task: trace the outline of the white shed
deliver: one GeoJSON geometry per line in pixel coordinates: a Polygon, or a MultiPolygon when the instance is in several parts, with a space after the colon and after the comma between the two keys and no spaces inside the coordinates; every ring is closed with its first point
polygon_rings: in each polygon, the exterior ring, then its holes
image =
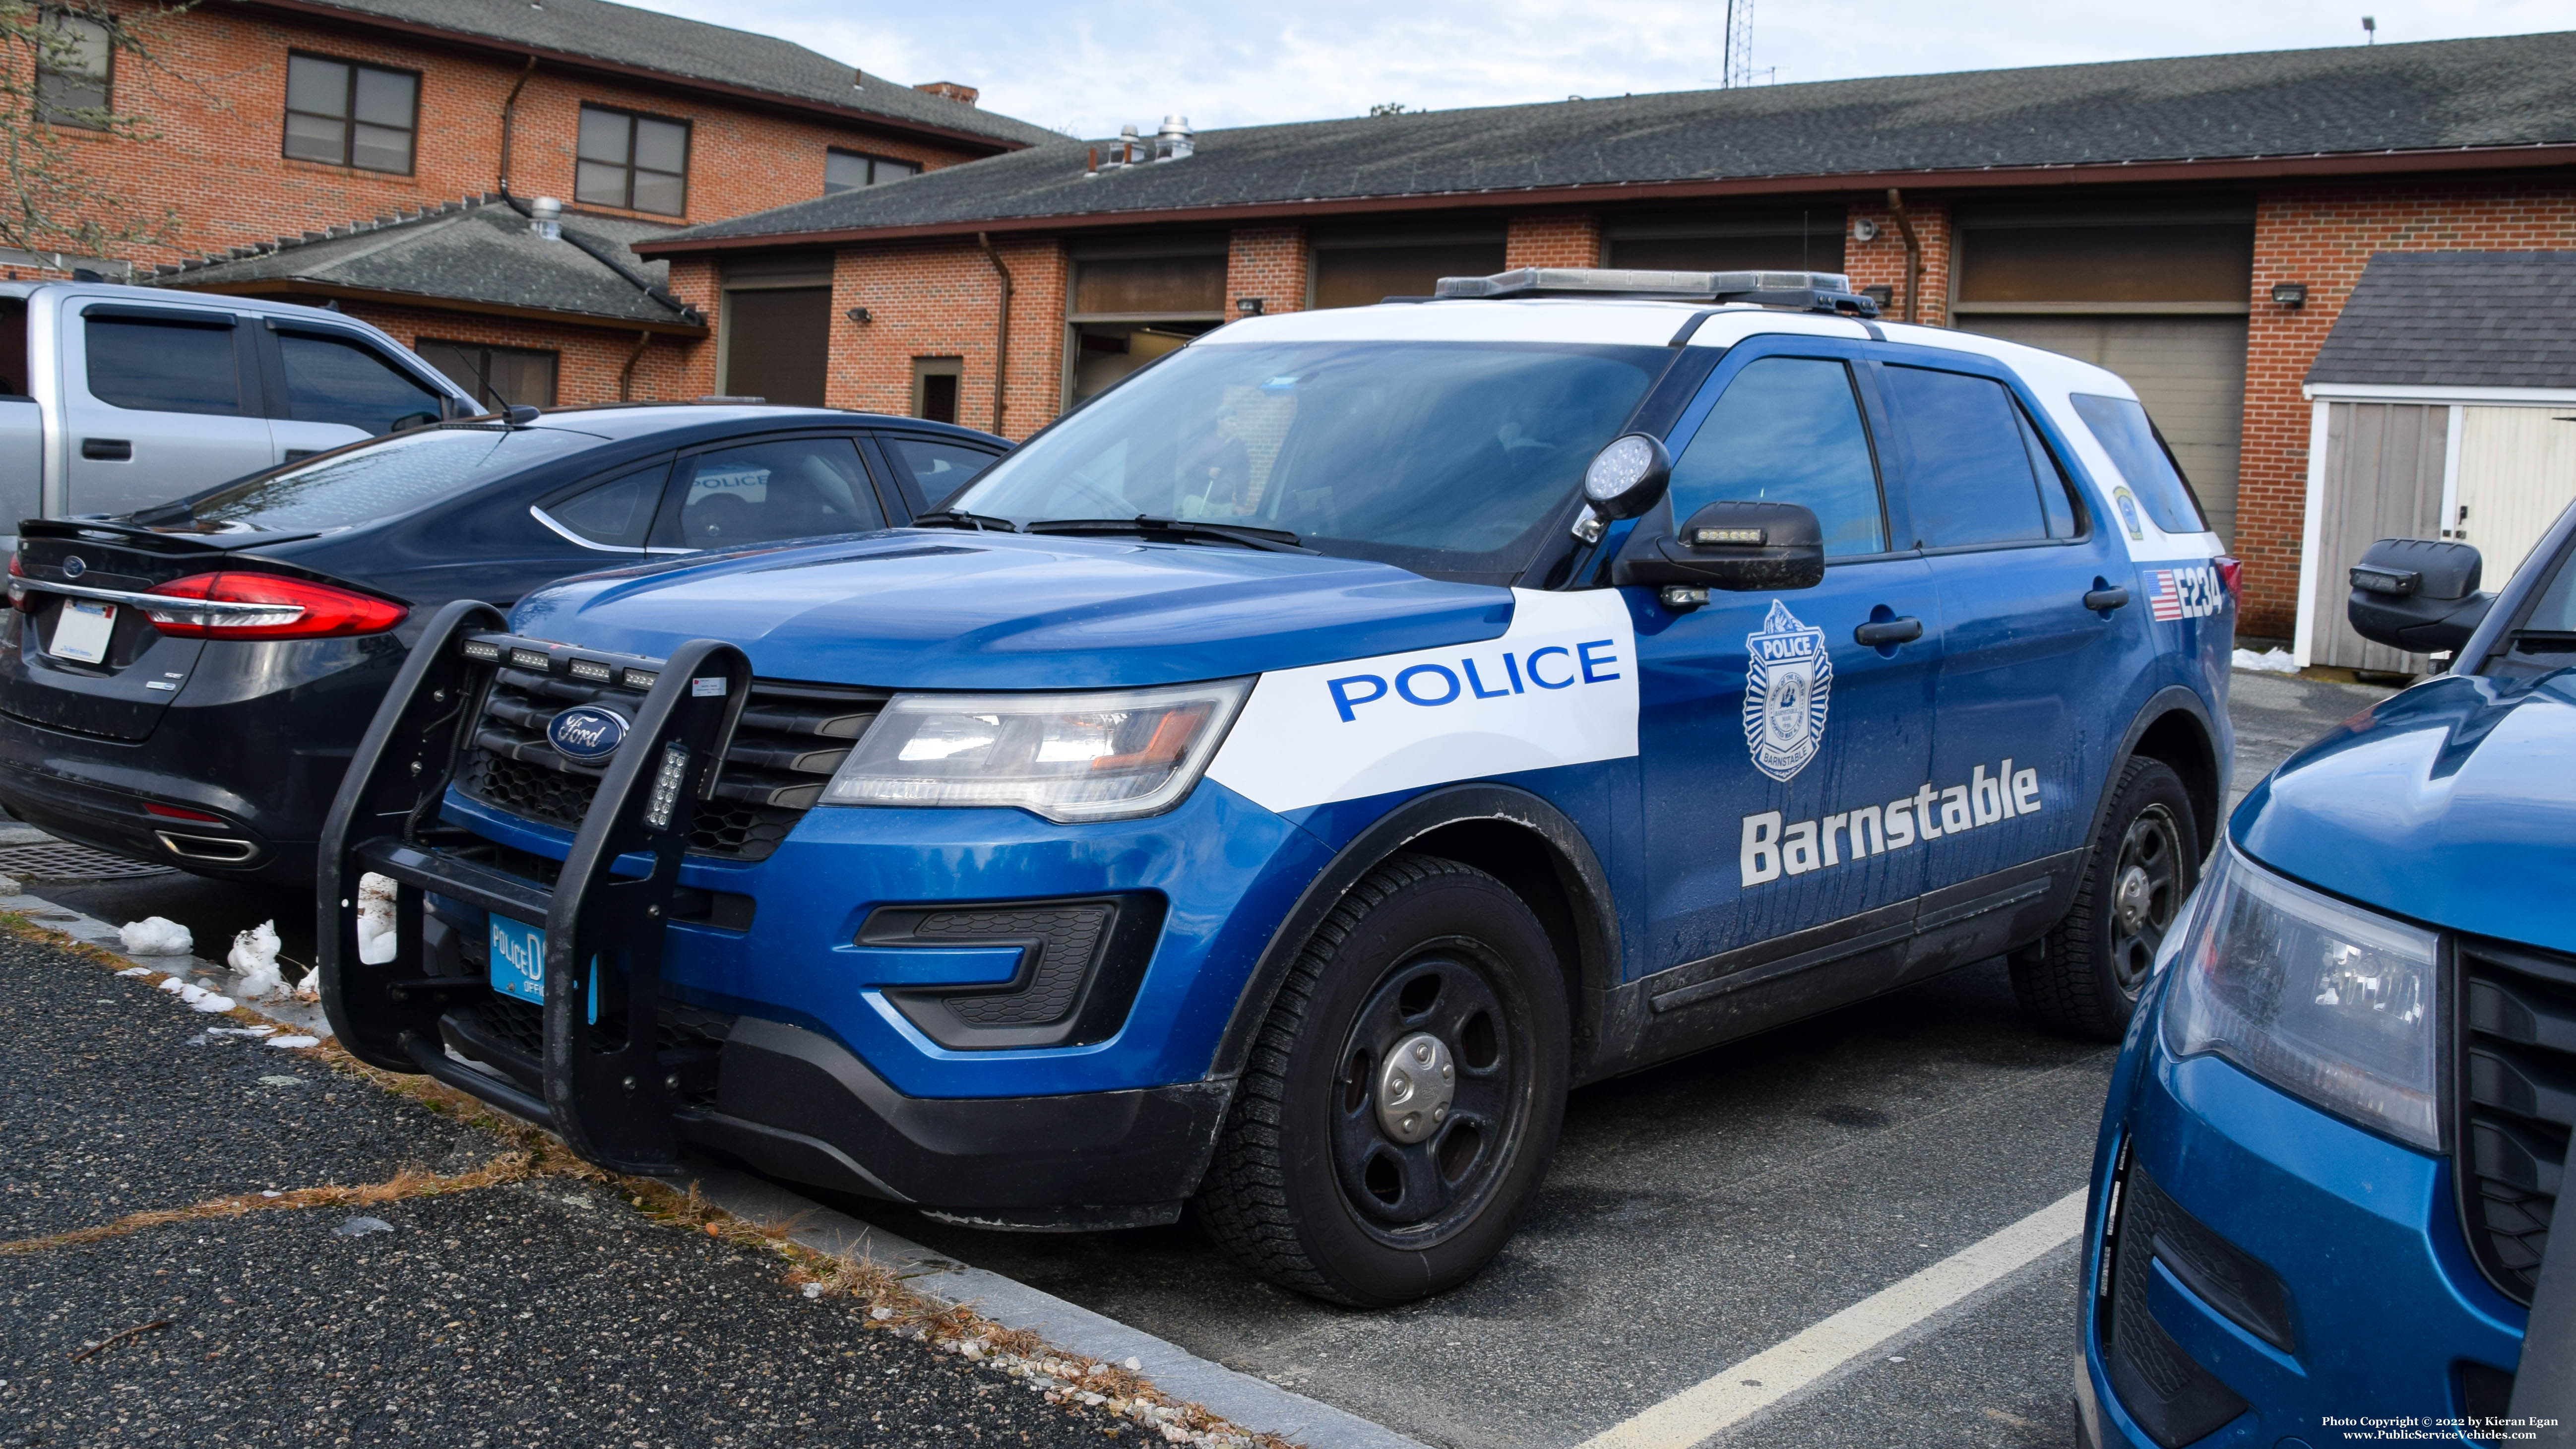
{"type": "Polygon", "coordinates": [[[2421,673],[2428,660],[2362,639],[2345,623],[2346,571],[2372,541],[2385,537],[2457,538],[2481,549],[2488,588],[2502,583],[2576,494],[2576,324],[2565,308],[2576,292],[2576,251],[2378,253],[2372,258],[2305,380],[2312,417],[2295,654],[2299,663],[2421,673]]]}

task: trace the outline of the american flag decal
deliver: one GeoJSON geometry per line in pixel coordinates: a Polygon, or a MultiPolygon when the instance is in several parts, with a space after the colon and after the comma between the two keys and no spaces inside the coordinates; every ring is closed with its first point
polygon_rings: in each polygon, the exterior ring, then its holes
{"type": "Polygon", "coordinates": [[[2215,570],[2206,566],[2185,566],[2144,570],[2145,577],[2153,583],[2148,599],[2152,617],[2160,622],[2212,616],[2220,610],[2220,590],[2215,570]]]}
{"type": "Polygon", "coordinates": [[[2151,571],[2155,586],[2150,598],[2153,617],[2161,621],[2179,620],[2183,616],[2181,601],[2176,589],[2173,569],[2151,571]]]}

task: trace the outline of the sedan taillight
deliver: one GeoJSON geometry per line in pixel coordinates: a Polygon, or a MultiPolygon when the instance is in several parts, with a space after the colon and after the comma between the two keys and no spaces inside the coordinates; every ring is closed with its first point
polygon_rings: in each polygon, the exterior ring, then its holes
{"type": "Polygon", "coordinates": [[[21,612],[33,612],[34,606],[28,593],[21,581],[25,575],[18,553],[13,550],[8,561],[7,572],[9,577],[8,596],[10,607],[21,612]]]}
{"type": "Polygon", "coordinates": [[[2221,555],[2212,560],[2231,603],[2241,601],[2241,584],[2242,562],[2234,557],[2221,555]]]}
{"type": "Polygon", "coordinates": [[[147,592],[172,599],[168,606],[145,605],[146,616],[162,634],[180,637],[258,640],[336,637],[379,633],[397,626],[408,614],[406,606],[338,587],[272,574],[249,572],[220,572],[189,576],[157,586],[147,592]]]}

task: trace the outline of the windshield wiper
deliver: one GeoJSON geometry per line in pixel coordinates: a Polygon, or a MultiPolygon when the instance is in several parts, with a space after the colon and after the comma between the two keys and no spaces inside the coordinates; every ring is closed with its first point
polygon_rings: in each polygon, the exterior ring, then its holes
{"type": "Polygon", "coordinates": [[[911,526],[947,527],[985,531],[1018,532],[1018,528],[1007,519],[955,509],[937,509],[914,515],[911,526]]]}
{"type": "Polygon", "coordinates": [[[1068,519],[1032,521],[1021,531],[1032,534],[1133,534],[1181,539],[1200,538],[1229,542],[1261,551],[1315,554],[1319,551],[1302,545],[1297,534],[1287,531],[1138,515],[1132,519],[1068,519]]]}

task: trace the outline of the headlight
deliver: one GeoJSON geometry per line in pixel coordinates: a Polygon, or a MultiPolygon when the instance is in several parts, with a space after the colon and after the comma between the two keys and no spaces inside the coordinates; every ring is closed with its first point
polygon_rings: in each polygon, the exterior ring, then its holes
{"type": "Polygon", "coordinates": [[[2436,938],[2433,934],[2293,884],[2240,855],[2231,844],[2197,894],[2162,1021],[2167,1047],[2178,1056],[2212,1051],[2286,1091],[2427,1151],[2440,1150],[2436,938]]]}
{"type": "Polygon", "coordinates": [[[824,804],[1024,808],[1058,822],[1140,817],[1168,810],[1191,789],[1226,732],[1251,682],[1241,680],[1112,692],[1032,695],[907,694],[892,699],[843,762],[821,798],[824,804]]]}

